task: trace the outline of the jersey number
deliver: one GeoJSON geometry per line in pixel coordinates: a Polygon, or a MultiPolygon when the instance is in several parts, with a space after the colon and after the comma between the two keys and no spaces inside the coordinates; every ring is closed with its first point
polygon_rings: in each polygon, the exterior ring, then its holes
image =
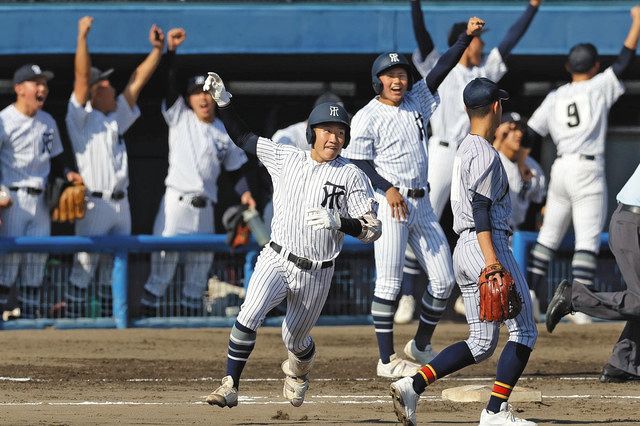
{"type": "Polygon", "coordinates": [[[577,106],[575,102],[574,102],[567,105],[567,111],[568,119],[567,124],[571,129],[580,125],[580,117],[577,106]]]}

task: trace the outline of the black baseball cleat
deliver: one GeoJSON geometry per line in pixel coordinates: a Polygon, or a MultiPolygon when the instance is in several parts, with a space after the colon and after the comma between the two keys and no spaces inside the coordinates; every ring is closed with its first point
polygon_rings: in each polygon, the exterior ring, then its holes
{"type": "Polygon", "coordinates": [[[640,376],[628,373],[613,366],[607,363],[603,368],[602,373],[599,380],[604,383],[621,383],[631,381],[640,381],[640,376]]]}
{"type": "Polygon", "coordinates": [[[546,327],[548,332],[552,333],[556,326],[558,324],[562,317],[572,312],[571,297],[572,285],[567,280],[563,280],[558,286],[548,306],[546,314],[546,327]]]}

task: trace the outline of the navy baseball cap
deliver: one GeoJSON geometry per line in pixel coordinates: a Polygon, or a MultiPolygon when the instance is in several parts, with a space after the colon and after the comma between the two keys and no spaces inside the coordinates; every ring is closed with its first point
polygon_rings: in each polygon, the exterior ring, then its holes
{"type": "Polygon", "coordinates": [[[113,67],[105,71],[101,71],[101,70],[95,67],[92,67],[90,71],[89,85],[91,86],[99,82],[104,80],[108,80],[111,75],[114,71],[113,67]]]}
{"type": "Polygon", "coordinates": [[[501,124],[506,123],[513,123],[521,125],[524,125],[525,121],[525,120],[519,113],[515,112],[507,112],[502,114],[501,119],[501,124]]]}
{"type": "Polygon", "coordinates": [[[198,93],[203,92],[203,87],[207,76],[201,75],[191,77],[188,81],[187,86],[187,94],[190,95],[198,93]]]}
{"type": "Polygon", "coordinates": [[[491,104],[496,101],[509,99],[509,93],[502,89],[499,89],[498,85],[489,79],[487,78],[481,77],[475,79],[468,83],[463,92],[463,100],[467,109],[473,109],[483,107],[491,104]]]}
{"type": "Polygon", "coordinates": [[[592,43],[581,43],[572,47],[569,53],[568,60],[569,68],[571,72],[582,73],[589,71],[594,66],[598,59],[598,54],[597,49],[592,43]]]}
{"type": "Polygon", "coordinates": [[[38,65],[32,64],[26,64],[17,69],[14,74],[13,79],[13,84],[18,84],[23,82],[28,81],[34,80],[39,78],[43,78],[48,81],[52,79],[54,76],[53,72],[49,71],[43,71],[38,65]]]}

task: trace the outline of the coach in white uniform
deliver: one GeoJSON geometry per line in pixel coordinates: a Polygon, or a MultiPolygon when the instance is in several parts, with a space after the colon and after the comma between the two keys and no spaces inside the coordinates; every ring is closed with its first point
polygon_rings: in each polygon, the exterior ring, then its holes
{"type": "MultiPolygon", "coordinates": [[[[152,50],[142,63],[135,69],[122,93],[118,97],[108,79],[113,70],[102,71],[92,67],[86,40],[93,23],[93,17],[85,16],[78,21],[78,36],[75,57],[75,73],[74,88],[69,101],[66,118],[67,128],[80,173],[84,175],[88,198],[85,218],[76,223],[76,235],[129,235],[131,231],[131,218],[127,192],[129,182],[127,152],[123,135],[141,114],[136,104],[139,94],[159,64],[164,44],[164,35],[158,27],[152,26],[148,35],[152,50]]],[[[111,283],[111,260],[109,256],[83,252],[75,255],[73,268],[69,279],[71,284],[67,292],[68,316],[77,316],[83,314],[87,286],[93,278],[98,263],[102,264],[99,283],[111,283]]],[[[110,291],[102,288],[102,296],[108,300],[110,291]]]]}
{"type": "MultiPolygon", "coordinates": [[[[190,79],[187,86],[188,106],[177,88],[174,65],[175,51],[186,39],[186,32],[181,28],[173,28],[168,33],[168,50],[163,59],[162,71],[166,74],[166,95],[162,105],[162,112],[169,129],[169,170],[165,180],[166,190],[154,223],[154,235],[171,236],[198,233],[214,233],[214,207],[218,195],[217,180],[223,167],[229,171],[236,171],[235,176],[238,180],[234,186],[241,197],[241,202],[255,208],[255,203],[248,189],[247,180],[240,176],[240,167],[248,161],[244,152],[233,144],[227,133],[221,120],[216,117],[214,103],[209,94],[203,91],[205,76],[196,76],[190,79]]],[[[212,252],[184,252],[185,272],[181,303],[183,307],[194,312],[202,307],[202,297],[208,278],[209,271],[214,257],[212,252]]],[[[147,314],[155,315],[160,305],[160,300],[174,276],[180,253],[164,251],[159,253],[153,253],[151,259],[151,273],[144,287],[145,291],[141,302],[147,314]]]]}
{"type": "MultiPolygon", "coordinates": [[[[456,65],[443,81],[438,90],[442,102],[430,118],[432,134],[429,140],[429,170],[428,179],[430,186],[430,201],[439,220],[448,200],[451,186],[451,167],[458,145],[468,132],[469,124],[462,98],[463,88],[476,77],[486,77],[497,83],[507,72],[506,60],[515,46],[524,34],[537,12],[542,0],[530,0],[527,8],[517,21],[513,24],[499,45],[491,50],[487,57],[483,58],[484,43],[480,36],[475,37],[456,65]]],[[[426,29],[419,0],[411,0],[412,14],[414,33],[418,46],[412,57],[414,64],[423,77],[427,75],[437,61],[440,55],[434,46],[430,36],[426,29]]],[[[451,27],[448,38],[449,47],[454,44],[459,34],[466,30],[466,23],[460,22],[451,27]]]]}
{"type": "Polygon", "coordinates": [[[310,114],[306,133],[308,143],[312,145],[311,151],[303,151],[291,146],[279,144],[251,133],[233,111],[229,94],[218,74],[210,73],[205,86],[220,108],[220,115],[235,144],[257,157],[264,164],[272,178],[274,189],[274,216],[272,224],[272,241],[261,251],[243,306],[231,331],[227,357],[227,374],[222,380],[222,385],[208,396],[207,403],[223,407],[232,407],[238,404],[238,386],[242,371],[255,345],[257,330],[270,310],[287,298],[287,311],[282,326],[282,337],[288,352],[288,358],[281,364],[285,377],[283,395],[296,407],[302,405],[309,384],[308,375],[315,358],[315,344],[309,333],[319,317],[329,292],[334,269],[335,258],[340,254],[345,233],[354,236],[365,242],[372,242],[381,235],[380,221],[376,217],[377,206],[369,180],[358,168],[340,156],[341,149],[349,143],[349,115],[338,103],[324,103],[316,106],[310,114]]]}
{"type": "MultiPolygon", "coordinates": [[[[13,79],[16,101],[0,111],[0,182],[6,194],[3,208],[0,209],[0,237],[37,236],[48,236],[50,232],[50,215],[44,197],[44,190],[50,173],[57,175],[64,175],[71,182],[82,183],[81,177],[64,164],[62,155],[63,149],[57,124],[51,116],[42,109],[49,93],[48,82],[53,76],[53,72],[41,70],[38,65],[31,64],[20,67],[15,73],[13,79]]],[[[20,272],[21,281],[23,288],[18,297],[22,306],[22,317],[32,318],[37,316],[37,310],[40,304],[40,291],[47,257],[47,253],[11,254],[0,255],[0,309],[6,304],[8,295],[20,272]]]]}
{"type": "Polygon", "coordinates": [[[571,49],[566,66],[572,77],[572,81],[549,93],[528,122],[527,144],[539,143],[543,136],[550,135],[557,149],[557,157],[551,169],[549,187],[543,222],[536,244],[532,250],[529,269],[531,285],[541,297],[547,289],[546,276],[549,264],[563,239],[571,220],[575,231],[575,250],[572,262],[572,275],[574,281],[588,286],[594,283],[598,254],[600,250],[600,235],[605,223],[607,208],[607,190],[604,166],[605,142],[609,110],[625,90],[619,77],[633,60],[640,33],[640,5],[631,9],[632,22],[620,54],[614,63],[601,74],[597,50],[592,44],[578,44],[571,49]]]}

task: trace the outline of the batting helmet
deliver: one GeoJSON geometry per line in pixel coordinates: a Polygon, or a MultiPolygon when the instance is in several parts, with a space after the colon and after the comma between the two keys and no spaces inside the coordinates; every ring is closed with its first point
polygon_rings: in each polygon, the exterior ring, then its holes
{"type": "Polygon", "coordinates": [[[316,126],[323,123],[336,123],[343,124],[346,128],[344,148],[348,146],[350,135],[350,122],[349,115],[344,107],[338,103],[334,102],[327,102],[318,105],[313,109],[308,118],[307,123],[306,136],[309,144],[313,145],[315,141],[315,133],[312,129],[316,126]]]}
{"type": "Polygon", "coordinates": [[[408,90],[411,90],[413,82],[411,67],[405,56],[397,52],[385,52],[377,57],[373,63],[371,70],[372,83],[374,92],[378,95],[382,90],[382,83],[380,80],[379,75],[389,69],[398,66],[405,68],[407,72],[409,81],[408,90]]]}

